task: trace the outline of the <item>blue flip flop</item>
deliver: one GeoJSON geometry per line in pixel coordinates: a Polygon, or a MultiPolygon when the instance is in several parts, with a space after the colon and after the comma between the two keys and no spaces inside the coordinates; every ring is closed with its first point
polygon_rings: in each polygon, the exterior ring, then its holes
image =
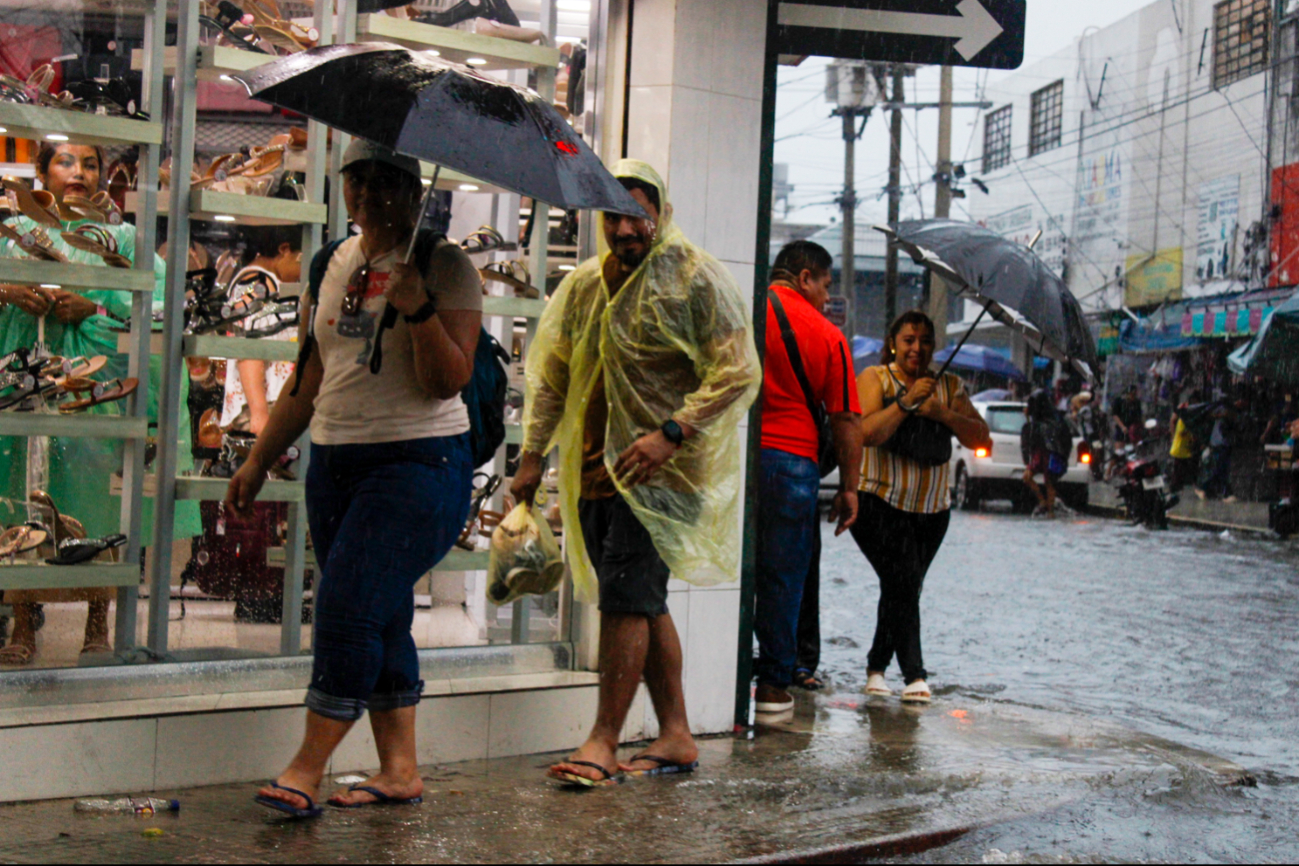
{"type": "Polygon", "coordinates": [[[373,787],[359,785],[348,788],[349,793],[358,792],[368,793],[376,798],[375,802],[367,803],[348,804],[337,802],[332,798],[327,802],[336,808],[345,809],[357,809],[369,806],[397,806],[422,804],[423,800],[422,796],[410,798],[394,798],[373,787]]]}
{"type": "Polygon", "coordinates": [[[628,771],[628,775],[639,777],[648,777],[668,775],[692,773],[698,768],[699,764],[698,760],[687,763],[680,763],[648,754],[644,754],[632,758],[628,763],[633,764],[639,761],[646,761],[655,763],[657,767],[646,770],[638,770],[628,771]]]}
{"type": "Polygon", "coordinates": [[[254,802],[261,806],[287,814],[294,818],[303,819],[319,818],[324,812],[323,807],[316,805],[310,796],[298,790],[272,782],[270,787],[301,797],[309,805],[305,808],[297,808],[282,800],[259,795],[254,798],[254,802]]]}

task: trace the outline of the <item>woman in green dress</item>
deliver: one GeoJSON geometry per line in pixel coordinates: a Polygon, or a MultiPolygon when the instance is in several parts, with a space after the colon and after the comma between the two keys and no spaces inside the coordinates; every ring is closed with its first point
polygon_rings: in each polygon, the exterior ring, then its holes
{"type": "MultiPolygon", "coordinates": [[[[132,314],[131,292],[86,290],[81,292],[0,283],[0,355],[37,343],[40,320],[44,319],[45,345],[51,354],[67,358],[106,355],[109,363],[95,378],[106,380],[127,375],[128,356],[117,351],[119,330],[132,314]]],[[[43,484],[61,513],[80,521],[89,537],[100,537],[120,530],[120,498],[109,495],[110,477],[122,468],[122,441],[73,437],[50,437],[43,484]]],[[[0,651],[0,664],[28,664],[35,658],[34,604],[46,601],[90,601],[90,609],[83,652],[109,650],[108,613],[111,589],[66,591],[38,590],[6,593],[6,602],[14,605],[15,625],[11,644],[0,651]]],[[[42,146],[36,170],[42,185],[61,203],[66,196],[92,197],[100,188],[103,152],[95,146],[62,144],[42,146]]],[[[0,523],[18,523],[27,518],[22,506],[28,495],[28,438],[3,436],[0,440],[0,493],[9,503],[0,502],[0,523]]],[[[105,266],[100,256],[68,245],[61,236],[91,220],[64,221],[62,230],[43,227],[53,247],[74,263],[105,266]]],[[[135,262],[135,226],[100,225],[116,242],[120,254],[135,262]]],[[[197,509],[192,502],[177,510],[176,538],[200,533],[197,509]]],[[[150,359],[149,422],[156,422],[161,359],[150,359]]],[[[165,297],[165,265],[155,254],[153,305],[160,308],[165,297]]],[[[39,227],[31,218],[20,214],[5,222],[20,235],[39,227]]],[[[0,241],[0,258],[27,258],[26,253],[10,240],[0,241]]],[[[189,460],[188,425],[180,425],[180,459],[189,460]]],[[[108,403],[89,410],[104,415],[122,415],[122,403],[108,403]]],[[[152,524],[150,502],[146,501],[145,538],[135,543],[148,544],[152,524]]],[[[45,522],[53,516],[39,514],[45,522]]]]}

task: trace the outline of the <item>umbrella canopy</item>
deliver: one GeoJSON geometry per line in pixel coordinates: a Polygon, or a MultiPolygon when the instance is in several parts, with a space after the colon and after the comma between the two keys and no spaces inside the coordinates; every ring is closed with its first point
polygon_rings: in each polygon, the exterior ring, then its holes
{"type": "Polygon", "coordinates": [[[553,107],[533,91],[481,75],[471,68],[392,44],[369,43],[327,46],[288,56],[231,77],[243,83],[253,97],[413,157],[447,167],[564,209],[593,209],[644,216],[643,210],[553,107]]]}
{"type": "Polygon", "coordinates": [[[1228,367],[1238,375],[1253,374],[1287,386],[1299,387],[1299,293],[1277,306],[1264,322],[1258,334],[1252,341],[1233,352],[1228,359],[1228,367]]]}
{"type": "Polygon", "coordinates": [[[1097,364],[1097,353],[1079,303],[1064,283],[1029,249],[975,224],[950,220],[917,220],[901,222],[894,228],[875,226],[916,261],[951,284],[959,296],[977,303],[999,321],[1024,335],[1037,353],[1064,363],[1070,363],[1089,381],[1097,364]]]}
{"type": "Polygon", "coordinates": [[[852,337],[851,345],[855,370],[857,374],[868,367],[878,365],[880,360],[880,355],[884,346],[884,341],[860,335],[852,337]]]}
{"type": "Polygon", "coordinates": [[[980,345],[964,344],[955,353],[952,346],[935,353],[934,360],[944,364],[950,359],[953,368],[976,372],[989,373],[1010,378],[1019,381],[1027,381],[1027,377],[1010,361],[1003,355],[990,348],[980,345]]]}
{"type": "Polygon", "coordinates": [[[986,403],[1007,401],[1012,399],[1013,395],[1011,391],[1003,389],[990,389],[977,393],[971,397],[972,402],[982,402],[986,403]]]}

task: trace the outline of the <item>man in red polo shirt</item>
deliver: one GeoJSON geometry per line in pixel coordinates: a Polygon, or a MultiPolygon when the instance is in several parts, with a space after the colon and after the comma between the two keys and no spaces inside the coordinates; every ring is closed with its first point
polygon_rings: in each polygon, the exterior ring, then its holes
{"type": "Polygon", "coordinates": [[[823,247],[809,241],[796,241],[783,247],[773,267],[773,283],[768,294],[760,467],[757,599],[755,626],[760,648],[755,706],[758,712],[780,712],[794,706],[788,690],[797,661],[796,635],[804,585],[819,532],[818,519],[820,431],[816,415],[827,414],[840,473],[840,485],[831,513],[839,535],[855,522],[862,447],[859,403],[848,341],[822,314],[832,280],[832,257],[823,247]]]}

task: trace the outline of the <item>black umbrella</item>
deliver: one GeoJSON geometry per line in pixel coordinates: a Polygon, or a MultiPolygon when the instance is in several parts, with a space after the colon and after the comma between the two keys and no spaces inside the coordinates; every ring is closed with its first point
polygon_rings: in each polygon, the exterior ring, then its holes
{"type": "Polygon", "coordinates": [[[286,57],[234,76],[256,98],[413,157],[463,172],[473,177],[565,209],[594,209],[644,216],[643,210],[553,107],[533,91],[481,75],[473,69],[390,43],[330,45],[286,57]]]}
{"type": "Polygon", "coordinates": [[[913,258],[915,262],[937,274],[954,287],[958,296],[979,303],[987,314],[1024,335],[1036,353],[1073,366],[1089,381],[1097,365],[1096,349],[1079,303],[1070,290],[1030,249],[976,224],[947,220],[916,220],[899,223],[896,228],[876,227],[913,258]]]}

